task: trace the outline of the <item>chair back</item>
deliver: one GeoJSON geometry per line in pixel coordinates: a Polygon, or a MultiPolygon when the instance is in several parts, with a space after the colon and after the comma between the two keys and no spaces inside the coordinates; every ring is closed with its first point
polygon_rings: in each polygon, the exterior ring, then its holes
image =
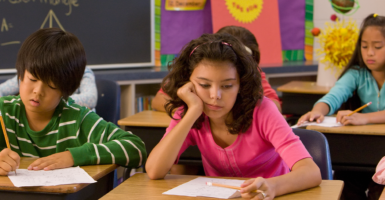
{"type": "Polygon", "coordinates": [[[310,154],[313,158],[314,162],[317,164],[321,171],[321,173],[322,179],[327,180],[333,180],[332,173],[331,159],[330,154],[328,142],[325,136],[321,133],[317,131],[310,130],[297,128],[294,128],[293,131],[296,135],[300,137],[300,139],[310,154]]]}
{"type": "Polygon", "coordinates": [[[117,121],[119,120],[120,116],[120,86],[114,81],[103,79],[96,79],[97,90],[98,92],[98,97],[97,104],[95,108],[96,109],[96,113],[105,120],[109,122],[111,122],[117,125],[117,121]]]}

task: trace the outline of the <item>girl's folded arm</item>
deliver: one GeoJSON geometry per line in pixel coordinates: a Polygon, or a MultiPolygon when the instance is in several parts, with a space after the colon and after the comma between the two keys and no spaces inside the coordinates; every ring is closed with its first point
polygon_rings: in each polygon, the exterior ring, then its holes
{"type": "Polygon", "coordinates": [[[319,167],[317,166],[311,158],[305,158],[300,160],[293,165],[292,171],[286,174],[268,179],[270,185],[274,188],[275,192],[275,196],[279,196],[285,194],[302,190],[317,186],[321,183],[322,179],[319,167]]]}
{"type": "Polygon", "coordinates": [[[171,168],[176,159],[184,141],[197,118],[201,115],[201,112],[197,112],[197,110],[189,109],[186,114],[174,128],[157,144],[151,152],[148,158],[146,165],[146,169],[148,176],[152,179],[159,179],[164,177],[171,168]]]}

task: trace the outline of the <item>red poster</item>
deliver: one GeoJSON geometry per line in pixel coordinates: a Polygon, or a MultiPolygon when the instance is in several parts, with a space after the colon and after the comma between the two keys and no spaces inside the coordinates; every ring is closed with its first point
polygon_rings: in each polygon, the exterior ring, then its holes
{"type": "Polygon", "coordinates": [[[232,25],[245,27],[255,35],[259,44],[261,53],[261,64],[271,64],[282,63],[282,53],[280,32],[278,2],[277,0],[211,0],[213,27],[213,31],[216,32],[221,28],[225,26],[232,25]]]}

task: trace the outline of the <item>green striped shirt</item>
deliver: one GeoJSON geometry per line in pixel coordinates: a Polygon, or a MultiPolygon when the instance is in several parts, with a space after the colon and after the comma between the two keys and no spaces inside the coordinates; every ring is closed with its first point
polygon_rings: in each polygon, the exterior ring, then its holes
{"type": "MultiPolygon", "coordinates": [[[[107,122],[100,117],[95,113],[84,107],[74,104],[62,100],[57,107],[48,125],[42,131],[34,131],[30,129],[26,115],[24,105],[19,96],[0,97],[0,107],[10,144],[12,150],[25,157],[43,157],[67,150],[71,151],[74,161],[74,166],[84,165],[107,164],[115,163],[127,167],[139,167],[146,161],[147,155],[143,141],[138,137],[129,132],[124,131],[111,122],[107,122]]],[[[3,133],[0,136],[0,149],[6,148],[6,145],[3,133]]]]}

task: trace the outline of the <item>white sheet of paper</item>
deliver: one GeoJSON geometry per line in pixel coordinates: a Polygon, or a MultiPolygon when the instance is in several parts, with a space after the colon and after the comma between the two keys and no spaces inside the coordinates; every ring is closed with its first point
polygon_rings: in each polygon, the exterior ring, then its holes
{"type": "Polygon", "coordinates": [[[95,183],[96,181],[90,176],[82,168],[78,167],[73,167],[71,168],[59,169],[47,171],[42,170],[38,171],[29,170],[25,169],[17,169],[17,176],[14,172],[10,172],[8,176],[12,182],[16,187],[40,186],[51,186],[67,184],[88,183],[95,183]]]}
{"type": "Polygon", "coordinates": [[[225,179],[211,178],[199,177],[176,187],[163,193],[163,194],[170,195],[188,196],[193,197],[201,196],[204,197],[208,197],[226,199],[240,197],[241,195],[239,191],[235,189],[232,189],[214,186],[210,186],[206,185],[206,182],[210,182],[223,184],[227,185],[238,186],[238,187],[245,181],[243,180],[225,179]]]}
{"type": "Polygon", "coordinates": [[[328,127],[335,127],[342,126],[342,124],[336,122],[336,117],[324,117],[324,118],[323,122],[319,123],[315,122],[310,122],[306,121],[302,124],[300,126],[294,125],[290,127],[295,128],[311,125],[314,125],[328,127]]]}

